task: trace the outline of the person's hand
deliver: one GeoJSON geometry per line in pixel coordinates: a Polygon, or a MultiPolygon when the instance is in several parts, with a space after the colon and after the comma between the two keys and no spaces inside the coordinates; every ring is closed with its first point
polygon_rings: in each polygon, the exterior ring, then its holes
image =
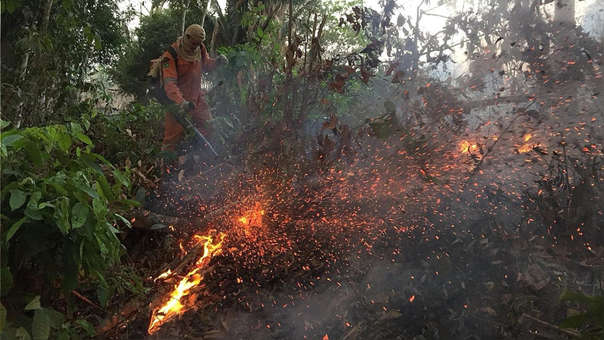
{"type": "Polygon", "coordinates": [[[228,59],[225,55],[221,54],[217,57],[217,63],[220,65],[224,65],[228,64],[229,60],[228,59]]]}
{"type": "Polygon", "coordinates": [[[185,111],[185,112],[189,112],[193,110],[194,110],[195,107],[193,103],[190,102],[185,100],[179,105],[181,109],[185,111]]]}

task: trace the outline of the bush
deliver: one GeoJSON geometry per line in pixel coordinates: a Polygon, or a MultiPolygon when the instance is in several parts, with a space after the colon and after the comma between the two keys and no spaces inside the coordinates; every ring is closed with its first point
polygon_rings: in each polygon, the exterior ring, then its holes
{"type": "MultiPolygon", "coordinates": [[[[118,237],[120,227],[129,226],[129,221],[119,214],[139,204],[135,201],[129,200],[126,194],[131,186],[129,171],[121,171],[99,154],[93,152],[93,143],[78,123],[66,125],[56,125],[40,128],[14,129],[2,131],[0,146],[0,155],[2,179],[2,222],[1,247],[2,295],[9,313],[16,311],[20,313],[33,296],[41,295],[43,305],[56,305],[59,292],[63,291],[68,303],[71,291],[84,281],[98,285],[98,300],[103,306],[108,301],[110,288],[104,276],[107,269],[118,263],[124,249],[118,237]]],[[[51,309],[44,309],[37,303],[33,322],[38,318],[49,319],[52,315],[51,309]]],[[[15,323],[22,326],[25,318],[20,315],[15,323]]],[[[10,124],[2,121],[2,130],[10,124]]]]}

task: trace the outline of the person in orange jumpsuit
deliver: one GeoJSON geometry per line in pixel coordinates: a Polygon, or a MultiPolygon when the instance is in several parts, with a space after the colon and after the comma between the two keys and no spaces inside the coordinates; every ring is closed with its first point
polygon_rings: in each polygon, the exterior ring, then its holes
{"type": "MultiPolygon", "coordinates": [[[[226,63],[227,59],[222,54],[217,58],[210,57],[204,44],[205,36],[205,31],[200,25],[194,24],[186,28],[183,36],[178,38],[172,45],[177,54],[177,64],[168,50],[162,56],[162,78],[166,94],[169,99],[180,106],[184,110],[190,113],[193,122],[199,130],[207,136],[208,131],[207,122],[212,118],[204,93],[201,89],[201,73],[211,71],[221,64],[226,63]]],[[[163,142],[163,149],[174,151],[179,143],[184,139],[184,128],[174,117],[170,112],[166,111],[163,142]]]]}

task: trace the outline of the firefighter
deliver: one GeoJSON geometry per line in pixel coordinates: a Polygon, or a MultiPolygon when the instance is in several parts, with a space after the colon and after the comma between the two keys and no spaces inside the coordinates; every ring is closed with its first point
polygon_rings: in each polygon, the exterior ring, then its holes
{"type": "MultiPolygon", "coordinates": [[[[164,52],[162,59],[162,73],[164,88],[168,98],[190,114],[193,122],[206,136],[209,131],[207,122],[212,118],[204,93],[201,89],[201,82],[202,72],[210,72],[220,65],[228,62],[225,56],[220,55],[216,58],[210,57],[204,44],[205,36],[205,31],[200,25],[194,24],[186,28],[183,36],[178,38],[172,45],[177,55],[176,62],[169,51],[164,52]]],[[[167,112],[165,118],[163,145],[163,150],[175,151],[179,143],[184,139],[184,128],[174,117],[171,113],[167,112]]]]}

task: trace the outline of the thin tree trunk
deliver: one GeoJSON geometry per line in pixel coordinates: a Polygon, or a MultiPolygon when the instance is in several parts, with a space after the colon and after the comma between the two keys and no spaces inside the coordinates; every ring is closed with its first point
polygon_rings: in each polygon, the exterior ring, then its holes
{"type": "Polygon", "coordinates": [[[218,19],[214,17],[214,26],[210,43],[210,55],[215,55],[215,41],[219,30],[219,26],[218,19]]]}
{"type": "Polygon", "coordinates": [[[575,27],[575,0],[556,0],[555,3],[554,21],[555,23],[567,25],[571,27],[575,27]]]}
{"type": "Polygon", "coordinates": [[[203,27],[204,27],[205,21],[206,16],[210,6],[210,2],[213,0],[207,0],[205,11],[203,13],[201,23],[200,25],[203,27]]]}
{"type": "Polygon", "coordinates": [[[181,30],[181,35],[184,36],[185,27],[186,21],[186,16],[188,9],[190,5],[190,0],[188,0],[186,4],[186,6],[183,11],[182,17],[181,30]]]}
{"type": "Polygon", "coordinates": [[[47,0],[45,6],[44,11],[41,28],[41,31],[40,31],[42,35],[45,35],[47,32],[50,16],[51,11],[53,3],[53,0],[47,0]]]}

